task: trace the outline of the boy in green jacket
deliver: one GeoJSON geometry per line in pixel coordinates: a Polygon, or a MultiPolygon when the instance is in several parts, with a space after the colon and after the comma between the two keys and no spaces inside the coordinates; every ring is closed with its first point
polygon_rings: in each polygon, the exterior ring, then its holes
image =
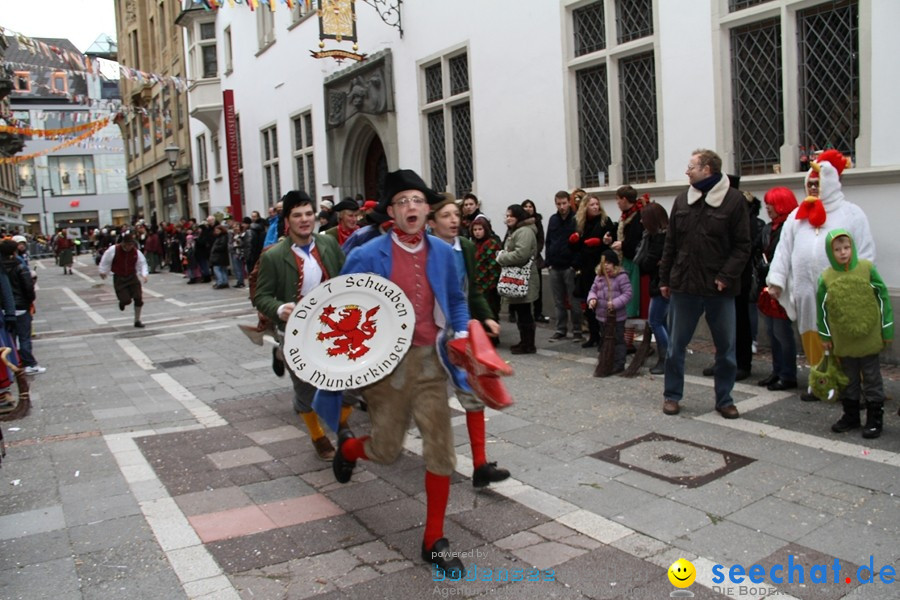
{"type": "Polygon", "coordinates": [[[861,436],[868,439],[877,438],[882,433],[884,393],[878,353],[893,339],[893,315],[887,288],[872,262],[864,259],[858,259],[854,242],[849,232],[843,229],[834,229],[826,237],[826,252],[831,264],[819,277],[817,293],[817,326],[823,348],[839,358],[842,370],[850,380],[841,395],[843,415],[831,428],[834,432],[841,433],[860,427],[860,387],[866,401],[866,422],[861,436]]]}

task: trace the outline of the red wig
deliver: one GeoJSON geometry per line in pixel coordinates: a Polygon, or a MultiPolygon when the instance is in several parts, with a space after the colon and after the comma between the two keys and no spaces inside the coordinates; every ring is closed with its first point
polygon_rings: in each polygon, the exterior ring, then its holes
{"type": "Polygon", "coordinates": [[[798,205],[797,199],[792,191],[785,187],[773,187],[765,193],[764,200],[767,205],[772,205],[779,216],[788,216],[798,205]]]}

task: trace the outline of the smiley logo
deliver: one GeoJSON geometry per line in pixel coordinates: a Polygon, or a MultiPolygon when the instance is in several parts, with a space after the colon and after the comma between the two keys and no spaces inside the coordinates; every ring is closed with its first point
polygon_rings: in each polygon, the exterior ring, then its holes
{"type": "Polygon", "coordinates": [[[668,570],[668,577],[672,585],[679,588],[687,588],[695,581],[696,575],[696,570],[693,564],[686,559],[680,558],[671,565],[668,570]]]}

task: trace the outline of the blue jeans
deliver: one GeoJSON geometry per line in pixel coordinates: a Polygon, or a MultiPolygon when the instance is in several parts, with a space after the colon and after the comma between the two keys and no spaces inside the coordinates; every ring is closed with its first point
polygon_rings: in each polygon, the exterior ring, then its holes
{"type": "Polygon", "coordinates": [[[575,272],[574,268],[561,269],[550,267],[549,272],[550,284],[556,311],[556,322],[555,327],[557,333],[566,334],[568,321],[568,312],[566,308],[566,301],[568,301],[571,312],[573,334],[581,335],[582,329],[582,312],[579,301],[574,297],[575,283],[575,272]]]}
{"type": "Polygon", "coordinates": [[[224,287],[228,285],[228,280],[227,267],[221,266],[213,266],[213,271],[215,275],[216,285],[224,287]]]}
{"type": "Polygon", "coordinates": [[[657,342],[658,350],[660,356],[664,356],[669,346],[669,338],[666,325],[668,318],[669,304],[669,300],[661,296],[651,297],[648,315],[648,322],[655,337],[657,342]]]}
{"type": "Polygon", "coordinates": [[[796,341],[792,322],[787,319],[780,319],[764,316],[766,328],[771,343],[772,359],[772,373],[784,382],[797,382],[797,352],[796,341]]]}
{"type": "Polygon", "coordinates": [[[714,383],[717,409],[733,404],[731,393],[734,387],[737,366],[735,353],[736,337],[736,314],[734,296],[700,296],[682,293],[672,293],[670,297],[669,324],[669,343],[665,368],[664,399],[679,402],[683,399],[685,354],[687,346],[692,338],[701,315],[705,313],[708,326],[716,349],[714,383]]]}
{"type": "Polygon", "coordinates": [[[35,366],[38,364],[32,353],[32,342],[31,338],[32,326],[32,316],[27,310],[24,314],[16,316],[16,335],[18,339],[18,349],[21,360],[21,364],[26,367],[35,366]]]}
{"type": "Polygon", "coordinates": [[[237,285],[243,285],[244,281],[244,264],[242,259],[233,253],[231,256],[231,267],[234,274],[237,280],[237,285]]]}

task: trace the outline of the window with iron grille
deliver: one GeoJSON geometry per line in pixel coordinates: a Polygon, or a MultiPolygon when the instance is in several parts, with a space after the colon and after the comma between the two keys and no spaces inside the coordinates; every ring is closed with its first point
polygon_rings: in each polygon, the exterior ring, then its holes
{"type": "Polygon", "coordinates": [[[427,122],[429,142],[429,158],[432,187],[438,190],[444,190],[447,186],[446,149],[444,129],[444,117],[443,110],[437,110],[427,115],[427,122]]]}
{"type": "Polygon", "coordinates": [[[735,164],[741,175],[770,173],[774,165],[780,163],[780,148],[784,142],[783,127],[783,105],[781,35],[780,23],[776,18],[731,29],[733,127],[735,164]]]}
{"type": "Polygon", "coordinates": [[[600,66],[578,71],[576,75],[576,86],[578,113],[579,150],[581,178],[579,186],[584,187],[597,187],[605,183],[600,181],[599,172],[606,172],[610,162],[609,111],[606,66],[600,66]]]}
{"type": "Polygon", "coordinates": [[[655,182],[655,165],[658,154],[654,55],[650,52],[623,59],[619,62],[620,76],[619,80],[621,106],[623,179],[628,184],[655,182]]]}
{"type": "Polygon", "coordinates": [[[801,11],[797,17],[799,79],[800,143],[808,148],[834,148],[847,155],[853,154],[855,141],[859,134],[859,73],[858,4],[856,0],[838,0],[801,11]]]}
{"type": "Polygon", "coordinates": [[[652,0],[616,0],[616,19],[618,44],[653,35],[653,29],[652,0]]]}
{"type": "Polygon", "coordinates": [[[293,131],[294,135],[293,146],[293,156],[295,168],[295,185],[296,189],[307,192],[312,198],[316,198],[314,167],[314,155],[311,110],[293,118],[293,131]]]}
{"type": "Polygon", "coordinates": [[[655,40],[653,21],[653,0],[602,0],[571,11],[571,25],[575,40],[572,59],[584,55],[585,59],[572,62],[577,114],[578,154],[577,185],[586,188],[655,182],[659,150],[659,137],[657,123],[655,40]],[[606,39],[607,17],[615,18],[616,34],[606,39]],[[611,129],[618,133],[611,135],[611,129]]]}
{"type": "Polygon", "coordinates": [[[426,103],[430,103],[439,100],[443,98],[442,81],[442,75],[441,62],[425,68],[426,103]]]}
{"type": "Polygon", "coordinates": [[[604,10],[603,1],[601,0],[575,10],[572,12],[575,56],[581,56],[593,52],[604,49],[606,45],[604,23],[604,10]]]}
{"type": "Polygon", "coordinates": [[[729,12],[733,12],[738,11],[743,9],[772,1],[773,0],[729,0],[728,6],[729,12]]]}
{"type": "Polygon", "coordinates": [[[467,53],[456,52],[441,58],[436,62],[423,67],[421,71],[424,85],[425,105],[422,109],[427,136],[428,152],[428,174],[433,188],[440,191],[448,190],[458,197],[472,191],[475,176],[472,143],[472,123],[469,96],[471,92],[467,53]]]}
{"type": "MultiPolygon", "coordinates": [[[[767,0],[781,9],[776,17],[770,9],[756,20],[730,29],[731,96],[733,149],[736,170],[743,175],[805,170],[804,158],[817,149],[833,147],[848,155],[853,155],[855,141],[859,134],[859,77],[858,0],[828,0],[795,13],[784,9],[792,4],[791,0],[767,0]],[[788,139],[800,161],[794,165],[783,164],[785,143],[788,139]],[[794,29],[786,19],[796,18],[796,39],[785,40],[782,32],[794,29]],[[783,54],[799,67],[797,73],[785,71],[782,62],[783,54]],[[784,114],[784,105],[797,105],[797,114],[784,114]]],[[[731,0],[729,8],[736,10],[761,2],[741,2],[731,0]]]]}
{"type": "Polygon", "coordinates": [[[468,103],[453,106],[451,110],[452,118],[453,143],[454,153],[453,157],[455,178],[454,185],[457,194],[461,196],[472,191],[473,171],[471,145],[471,129],[470,108],[468,103]]]}
{"type": "Polygon", "coordinates": [[[467,55],[463,54],[458,56],[454,57],[449,60],[450,82],[450,95],[456,95],[468,91],[469,85],[467,55]]]}
{"type": "Polygon", "coordinates": [[[278,156],[277,133],[277,126],[272,126],[261,131],[262,158],[263,176],[263,192],[268,206],[273,206],[281,198],[280,187],[280,177],[278,156]]]}

